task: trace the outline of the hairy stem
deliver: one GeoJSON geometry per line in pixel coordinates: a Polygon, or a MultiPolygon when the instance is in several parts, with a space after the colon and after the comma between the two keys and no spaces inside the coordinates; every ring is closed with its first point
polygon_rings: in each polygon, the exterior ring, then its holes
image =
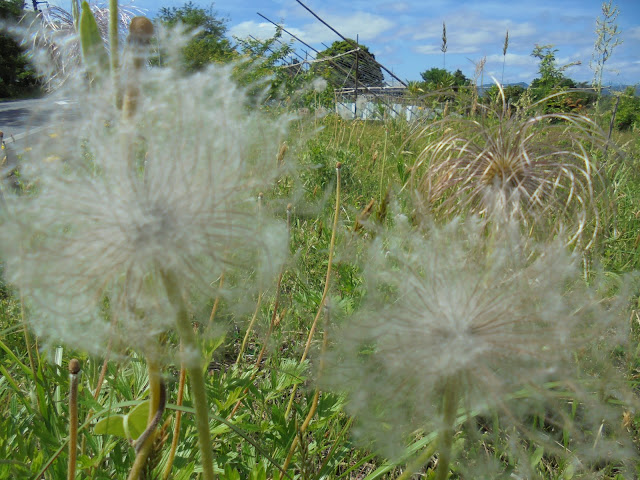
{"type": "Polygon", "coordinates": [[[190,387],[196,414],[196,424],[203,471],[203,480],[214,480],[213,458],[209,425],[208,411],[203,370],[200,364],[200,356],[196,359],[190,358],[200,351],[195,334],[192,328],[187,309],[176,277],[172,272],[166,271],[161,276],[168,295],[168,300],[177,308],[176,321],[176,328],[185,350],[187,358],[183,360],[189,379],[190,387]]]}
{"type": "Polygon", "coordinates": [[[448,476],[451,459],[451,452],[455,430],[454,429],[458,403],[457,390],[455,380],[448,380],[445,386],[443,402],[443,424],[439,434],[438,443],[439,453],[437,466],[435,480],[446,480],[448,476]]]}
{"type": "Polygon", "coordinates": [[[122,105],[122,93],[120,87],[119,56],[118,33],[119,22],[118,7],[118,0],[110,0],[109,5],[109,36],[110,58],[111,74],[115,95],[114,100],[116,108],[120,109],[122,105]]]}
{"type": "Polygon", "coordinates": [[[77,449],[78,419],[78,374],[80,370],[80,365],[77,359],[71,359],[69,363],[69,375],[70,379],[69,394],[69,447],[68,470],[68,480],[74,480],[76,473],[77,449]]]}
{"type": "MultiPolygon", "coordinates": [[[[328,327],[330,318],[329,315],[329,309],[325,305],[325,320],[323,340],[318,371],[318,381],[321,378],[325,364],[324,363],[324,355],[326,352],[328,345],[328,327]]],[[[317,407],[319,402],[320,390],[316,388],[309,411],[303,423],[299,429],[299,433],[301,434],[305,432],[317,410],[317,407]]],[[[291,461],[294,452],[302,435],[297,435],[293,441],[288,455],[282,468],[280,479],[282,480],[291,461]]]]}

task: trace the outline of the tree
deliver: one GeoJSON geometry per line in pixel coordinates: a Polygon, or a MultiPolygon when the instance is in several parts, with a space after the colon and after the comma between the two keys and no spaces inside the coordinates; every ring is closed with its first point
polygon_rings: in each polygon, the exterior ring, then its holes
{"type": "Polygon", "coordinates": [[[334,41],[331,46],[317,55],[316,60],[327,59],[327,61],[314,64],[313,73],[320,75],[337,88],[345,87],[353,89],[356,85],[356,78],[358,87],[378,87],[383,85],[384,77],[380,65],[366,46],[360,44],[356,52],[356,42],[352,40],[344,41],[334,41]]]}
{"type": "MultiPolygon", "coordinates": [[[[502,89],[506,106],[510,107],[517,103],[520,98],[525,92],[525,90],[522,85],[514,84],[516,85],[511,85],[503,86],[502,89]]],[[[503,100],[498,86],[494,84],[486,90],[485,94],[489,99],[491,101],[501,105],[503,100]]]]}
{"type": "Polygon", "coordinates": [[[455,91],[457,91],[459,87],[468,85],[469,79],[464,75],[460,69],[458,69],[453,73],[441,68],[434,67],[425,71],[420,74],[423,80],[426,84],[425,87],[430,90],[439,90],[451,88],[455,91]]]}
{"type": "Polygon", "coordinates": [[[619,103],[616,114],[614,118],[613,124],[617,129],[626,130],[636,127],[640,127],[640,97],[636,95],[635,87],[629,85],[619,97],[619,103]]]}
{"type": "MultiPolygon", "coordinates": [[[[0,34],[0,98],[9,98],[24,94],[36,88],[38,84],[35,71],[28,61],[23,48],[12,38],[5,34],[0,34]]],[[[20,0],[7,0],[0,3],[0,22],[15,22],[19,21],[23,14],[23,2],[20,0]]]]}
{"type": "Polygon", "coordinates": [[[236,57],[236,52],[230,41],[225,37],[226,29],[226,20],[217,18],[217,13],[214,9],[212,4],[206,8],[199,8],[190,0],[181,7],[162,7],[157,18],[164,26],[173,27],[179,24],[185,25],[187,32],[194,32],[197,28],[197,32],[193,38],[186,46],[183,51],[185,68],[188,72],[200,70],[210,63],[226,62],[236,57]]]}
{"type": "Polygon", "coordinates": [[[546,113],[573,111],[582,110],[585,105],[583,99],[580,95],[566,94],[562,96],[555,95],[576,87],[576,82],[570,78],[565,76],[564,72],[572,66],[579,65],[579,61],[569,63],[565,65],[559,65],[556,59],[556,54],[559,50],[553,48],[553,45],[547,45],[541,46],[537,44],[530,55],[540,60],[538,71],[540,76],[532,81],[530,88],[531,96],[534,101],[539,101],[551,96],[555,96],[544,102],[543,109],[546,113]]]}

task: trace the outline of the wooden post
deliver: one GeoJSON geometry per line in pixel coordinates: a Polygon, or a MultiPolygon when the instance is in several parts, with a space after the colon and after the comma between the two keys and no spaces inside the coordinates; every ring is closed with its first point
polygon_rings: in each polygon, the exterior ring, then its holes
{"type": "Polygon", "coordinates": [[[358,84],[359,62],[359,35],[357,35],[356,40],[356,46],[355,69],[355,78],[354,101],[354,120],[357,119],[357,110],[358,88],[358,84]]]}

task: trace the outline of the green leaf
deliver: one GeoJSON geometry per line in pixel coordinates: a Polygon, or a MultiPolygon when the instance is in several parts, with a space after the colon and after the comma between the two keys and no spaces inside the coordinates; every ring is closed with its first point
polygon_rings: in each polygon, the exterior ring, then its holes
{"type": "Polygon", "coordinates": [[[257,464],[259,465],[254,466],[253,470],[251,471],[249,476],[249,480],[266,480],[266,472],[264,466],[261,464],[257,464]]]}
{"type": "Polygon", "coordinates": [[[143,433],[147,426],[150,404],[149,400],[142,402],[130,411],[124,420],[124,426],[129,435],[129,438],[135,440],[143,433]]]}
{"type": "Polygon", "coordinates": [[[124,415],[111,415],[101,420],[94,425],[94,433],[98,435],[112,435],[127,439],[127,436],[124,427],[124,415]]]}
{"type": "Polygon", "coordinates": [[[83,58],[86,65],[91,71],[106,72],[109,67],[108,55],[95,18],[91,9],[87,1],[83,1],[79,25],[80,40],[83,58]]]}
{"type": "Polygon", "coordinates": [[[564,470],[562,474],[562,479],[565,480],[571,480],[574,476],[575,471],[575,467],[571,462],[564,470]]]}
{"type": "Polygon", "coordinates": [[[229,464],[225,465],[225,470],[224,477],[223,475],[224,480],[240,480],[240,475],[238,471],[234,468],[232,468],[229,464]]]}
{"type": "Polygon", "coordinates": [[[544,448],[540,447],[538,447],[533,454],[531,458],[531,468],[535,467],[539,464],[542,459],[544,452],[544,448]]]}

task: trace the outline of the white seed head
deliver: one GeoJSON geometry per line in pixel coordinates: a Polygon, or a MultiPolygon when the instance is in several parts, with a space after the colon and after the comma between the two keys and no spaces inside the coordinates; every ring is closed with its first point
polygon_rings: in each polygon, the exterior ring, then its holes
{"type": "Polygon", "coordinates": [[[32,185],[30,193],[8,198],[0,239],[9,279],[30,296],[34,309],[32,322],[39,335],[99,354],[113,334],[128,347],[141,347],[172,324],[173,315],[158,275],[169,270],[177,276],[184,293],[196,291],[211,296],[210,284],[224,271],[245,265],[259,273],[277,271],[286,251],[286,230],[281,223],[256,214],[254,199],[259,191],[266,190],[275,178],[272,160],[286,132],[287,119],[269,120],[257,110],[246,108],[246,95],[231,79],[232,66],[215,66],[187,78],[174,68],[151,68],[139,75],[140,105],[130,120],[114,108],[112,90],[105,85],[88,89],[80,77],[66,94],[76,105],[74,113],[54,119],[55,136],[31,136],[35,143],[22,162],[23,177],[32,185]],[[109,314],[115,319],[112,327],[109,314]]]}
{"type": "MultiPolygon", "coordinates": [[[[349,393],[348,409],[359,420],[356,434],[374,442],[383,453],[392,455],[400,452],[408,435],[417,429],[437,430],[441,428],[443,392],[445,388],[455,388],[460,406],[475,415],[489,411],[505,412],[511,396],[520,389],[532,386],[537,389],[547,381],[573,381],[576,367],[573,354],[593,339],[593,333],[609,330],[612,316],[598,305],[585,288],[580,288],[574,259],[560,244],[532,251],[515,242],[498,239],[488,243],[479,223],[456,221],[442,228],[431,228],[426,237],[402,230],[376,242],[367,259],[367,296],[361,309],[334,337],[339,339],[335,350],[329,357],[329,386],[349,393]]],[[[509,407],[511,418],[520,415],[509,407]]]]}

